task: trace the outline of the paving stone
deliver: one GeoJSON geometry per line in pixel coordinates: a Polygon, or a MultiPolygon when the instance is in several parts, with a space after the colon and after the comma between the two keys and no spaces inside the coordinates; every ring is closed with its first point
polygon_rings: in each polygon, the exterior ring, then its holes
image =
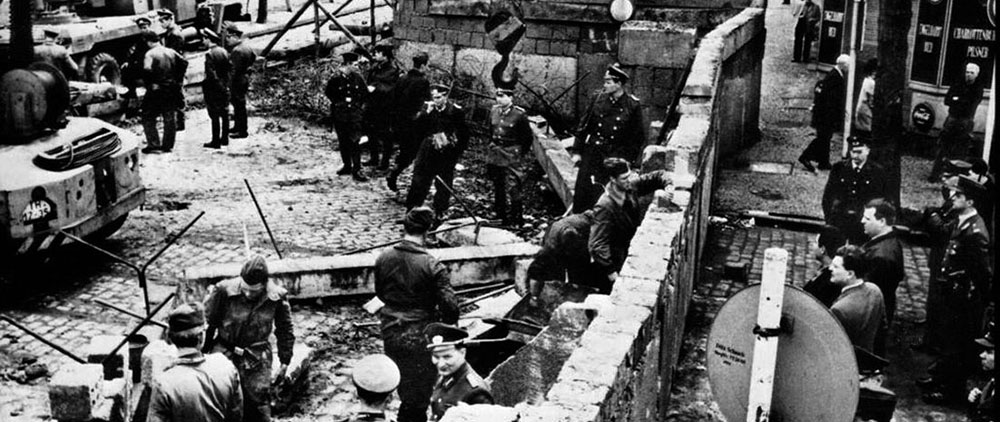
{"type": "Polygon", "coordinates": [[[54,419],[67,422],[88,421],[94,414],[94,407],[101,396],[101,385],[103,378],[103,367],[98,364],[76,364],[64,366],[51,379],[49,385],[49,397],[51,414],[54,419]]]}

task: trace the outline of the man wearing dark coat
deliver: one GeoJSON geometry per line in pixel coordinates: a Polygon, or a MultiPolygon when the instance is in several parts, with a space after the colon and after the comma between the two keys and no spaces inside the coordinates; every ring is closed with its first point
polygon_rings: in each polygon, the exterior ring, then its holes
{"type": "Polygon", "coordinates": [[[142,102],[142,122],[148,145],[142,150],[143,153],[162,152],[170,152],[174,146],[177,128],[176,123],[177,110],[183,107],[183,98],[179,87],[182,83],[187,64],[186,60],[177,52],[162,45],[157,34],[148,30],[142,33],[141,37],[146,41],[149,48],[145,55],[143,65],[144,73],[143,80],[146,86],[146,93],[142,102]],[[162,144],[157,127],[157,119],[163,117],[163,131],[162,144]]]}
{"type": "Polygon", "coordinates": [[[841,293],[841,288],[831,282],[831,274],[829,266],[838,249],[845,244],[846,240],[837,228],[829,225],[824,225],[820,232],[818,239],[818,248],[814,252],[814,256],[820,265],[819,273],[815,276],[803,286],[803,290],[812,295],[829,309],[841,293]]]}
{"type": "Polygon", "coordinates": [[[993,273],[990,258],[990,239],[983,219],[976,210],[974,203],[987,200],[984,186],[967,177],[960,177],[958,185],[953,187],[952,207],[957,213],[957,223],[951,234],[938,275],[943,280],[945,293],[943,301],[949,313],[943,322],[943,340],[940,355],[928,370],[930,377],[918,380],[918,384],[928,390],[923,399],[930,403],[961,402],[967,378],[976,370],[977,364],[974,339],[979,335],[985,307],[989,300],[993,273]]]}
{"type": "Polygon", "coordinates": [[[231,103],[233,107],[233,126],[230,132],[231,138],[238,139],[248,137],[247,110],[246,105],[249,86],[249,79],[252,67],[256,59],[256,54],[253,50],[243,39],[243,32],[233,25],[226,30],[232,37],[230,44],[230,56],[233,68],[231,92],[231,103]]]}
{"type": "Polygon", "coordinates": [[[466,346],[465,342],[468,337],[468,333],[459,328],[445,324],[437,323],[428,326],[425,331],[428,343],[427,348],[431,350],[432,360],[438,372],[438,378],[431,396],[431,406],[433,421],[439,421],[449,409],[456,406],[460,403],[471,404],[494,404],[490,390],[481,376],[466,361],[466,346]]]}
{"type": "Polygon", "coordinates": [[[364,120],[364,128],[369,140],[369,160],[364,164],[372,166],[378,166],[379,171],[388,169],[393,150],[392,146],[393,138],[393,116],[396,105],[394,95],[396,85],[400,79],[401,71],[393,62],[394,57],[392,45],[376,45],[373,50],[373,64],[367,73],[366,78],[370,94],[365,105],[364,120]],[[380,161],[380,149],[383,154],[380,161]]]}
{"type": "Polygon", "coordinates": [[[792,16],[796,18],[796,24],[794,29],[793,62],[811,62],[810,58],[813,42],[818,36],[821,17],[821,12],[820,7],[811,0],[797,0],[792,9],[792,16]]]}
{"type": "Polygon", "coordinates": [[[406,208],[410,209],[422,205],[432,184],[436,186],[433,203],[433,210],[440,220],[448,208],[452,183],[456,166],[469,141],[469,132],[462,107],[448,99],[450,88],[445,85],[434,85],[431,90],[432,102],[427,104],[417,115],[417,125],[422,133],[426,134],[415,161],[411,185],[406,198],[406,208]],[[438,176],[442,179],[446,186],[435,183],[438,176]]]}
{"type": "MultiPolygon", "coordinates": [[[[122,77],[123,85],[128,88],[128,92],[124,95],[130,102],[137,97],[136,89],[143,76],[143,63],[145,54],[149,48],[146,42],[139,37],[129,51],[128,57],[122,68],[122,77]]],[[[134,20],[140,33],[149,29],[151,21],[148,17],[140,16],[134,20]]]]}
{"type": "Polygon", "coordinates": [[[865,264],[862,250],[856,246],[849,245],[839,248],[831,263],[831,281],[842,287],[842,292],[832,306],[831,311],[844,328],[853,345],[864,350],[871,352],[875,346],[877,334],[883,325],[885,316],[884,301],[881,291],[878,287],[862,278],[865,264]]]}
{"type": "Polygon", "coordinates": [[[574,160],[579,167],[574,190],[573,213],[579,213],[593,206],[602,191],[602,187],[608,180],[603,176],[602,165],[604,159],[610,157],[623,158],[633,165],[637,164],[646,142],[645,127],[640,100],[625,90],[624,85],[629,79],[628,74],[617,64],[612,64],[606,71],[602,91],[592,98],[591,104],[581,120],[574,142],[574,160]]]}
{"type": "Polygon", "coordinates": [[[567,282],[582,286],[600,287],[605,284],[605,276],[593,268],[588,247],[589,238],[594,218],[594,210],[587,210],[582,213],[569,215],[558,220],[550,226],[543,239],[541,248],[535,256],[528,268],[529,292],[534,297],[538,297],[546,281],[567,282]]]}
{"type": "Polygon", "coordinates": [[[412,58],[413,66],[397,84],[395,96],[397,101],[396,128],[395,137],[400,149],[398,156],[386,179],[388,188],[393,191],[398,191],[397,183],[398,177],[414,160],[418,151],[423,138],[416,121],[417,115],[421,109],[425,107],[425,103],[430,100],[430,83],[425,74],[424,70],[429,61],[428,53],[420,52],[412,58]]]}
{"type": "Polygon", "coordinates": [[[228,52],[219,45],[220,41],[219,36],[209,29],[203,30],[209,48],[205,56],[205,78],[202,84],[202,89],[206,106],[211,122],[212,135],[211,142],[204,144],[204,147],[217,149],[224,145],[228,145],[229,127],[229,114],[228,110],[232,68],[228,52]]]}
{"type": "Polygon", "coordinates": [[[974,119],[978,106],[982,100],[984,91],[983,84],[978,81],[980,67],[974,63],[968,63],[965,68],[964,78],[957,81],[950,86],[945,98],[945,103],[948,107],[948,115],[942,127],[937,144],[936,156],[928,181],[937,182],[946,161],[950,159],[964,159],[970,154],[972,146],[972,134],[975,123],[974,119]]]}
{"type": "Polygon", "coordinates": [[[489,142],[486,155],[487,161],[486,172],[493,186],[494,208],[496,218],[501,219],[505,226],[519,226],[523,221],[523,209],[521,192],[525,173],[522,157],[529,152],[534,139],[534,135],[524,109],[513,104],[514,83],[500,82],[496,90],[497,104],[491,108],[489,120],[489,142]]]}
{"type": "Polygon", "coordinates": [[[365,81],[358,71],[357,62],[360,56],[354,52],[347,52],[342,54],[343,62],[341,66],[335,70],[325,89],[325,94],[331,103],[331,116],[336,133],[343,165],[341,169],[337,171],[338,175],[352,175],[355,181],[363,182],[369,180],[363,175],[360,154],[360,149],[358,143],[361,136],[362,108],[369,93],[365,81]]]}
{"type": "MultiPolygon", "coordinates": [[[[159,9],[157,13],[161,27],[166,31],[162,35],[162,42],[165,47],[173,50],[183,56],[185,49],[185,42],[180,27],[176,24],[174,13],[168,9],[159,9]]],[[[176,116],[176,126],[178,131],[184,131],[186,118],[184,111],[185,103],[183,91],[183,85],[182,83],[176,88],[178,92],[176,95],[182,100],[176,116]]],[[[183,75],[180,81],[183,82],[183,75]]]]}
{"type": "Polygon", "coordinates": [[[588,246],[593,263],[599,270],[598,275],[605,277],[598,289],[603,293],[609,293],[627,257],[629,245],[651,201],[641,198],[657,190],[665,188],[672,183],[669,174],[662,170],[639,175],[630,169],[627,161],[621,158],[613,157],[604,160],[604,171],[609,180],[603,193],[593,208],[594,218],[589,238],[588,246]]]}
{"type": "Polygon", "coordinates": [[[829,152],[830,144],[833,134],[842,128],[845,114],[845,106],[846,96],[845,79],[848,75],[850,63],[850,57],[846,55],[840,55],[837,60],[835,68],[829,71],[827,75],[815,88],[811,123],[816,131],[816,136],[802,153],[798,160],[808,171],[816,172],[812,162],[818,162],[817,168],[826,170],[830,168],[829,152]]]}
{"type": "Polygon", "coordinates": [[[850,159],[837,162],[831,170],[824,189],[822,200],[822,207],[826,223],[837,227],[852,245],[862,245],[867,239],[864,234],[861,219],[864,205],[875,198],[891,198],[884,170],[875,163],[869,160],[870,149],[867,138],[850,137],[850,159]]]}
{"type": "Polygon", "coordinates": [[[973,388],[969,393],[967,397],[968,406],[968,418],[970,422],[991,422],[995,420],[995,347],[993,337],[994,327],[994,323],[990,323],[983,338],[976,339],[976,343],[984,350],[979,356],[981,360],[982,368],[985,372],[989,374],[989,378],[982,388],[973,388]]]}
{"type": "Polygon", "coordinates": [[[429,324],[440,321],[451,324],[458,323],[459,305],[446,268],[436,259],[428,253],[424,246],[426,234],[435,221],[434,213],[428,207],[418,207],[409,211],[404,218],[404,237],[402,242],[383,252],[377,259],[374,266],[376,297],[385,304],[379,311],[385,352],[397,365],[401,372],[399,422],[424,422],[436,376],[436,371],[427,348],[424,330],[429,324]]]}
{"type": "Polygon", "coordinates": [[[886,341],[893,322],[896,308],[896,289],[905,277],[903,258],[903,246],[899,236],[899,232],[893,228],[896,217],[895,207],[890,203],[882,199],[876,199],[866,203],[861,220],[865,234],[871,239],[862,246],[864,253],[865,279],[879,287],[885,302],[886,327],[877,335],[874,353],[881,356],[886,356],[886,341]]]}

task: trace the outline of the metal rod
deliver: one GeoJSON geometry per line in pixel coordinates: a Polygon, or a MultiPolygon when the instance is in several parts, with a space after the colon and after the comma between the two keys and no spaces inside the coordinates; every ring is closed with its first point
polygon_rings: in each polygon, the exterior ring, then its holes
{"type": "MultiPolygon", "coordinates": [[[[275,36],[260,53],[260,56],[266,58],[267,56],[280,39],[294,26],[294,24],[315,0],[310,0],[303,4],[289,20],[285,25],[275,36]]],[[[348,0],[349,4],[350,0],[348,0]]]]}
{"type": "Polygon", "coordinates": [[[344,33],[344,35],[358,47],[364,51],[368,56],[372,55],[370,50],[359,40],[343,25],[339,21],[335,16],[325,9],[322,5],[317,2],[314,2],[317,6],[328,18],[334,25],[344,33]]]}
{"type": "Polygon", "coordinates": [[[490,292],[482,295],[472,299],[460,303],[460,306],[464,306],[474,304],[493,296],[512,290],[516,286],[511,285],[492,292],[490,292]]]}
{"type": "Polygon", "coordinates": [[[137,275],[140,286],[142,289],[145,308],[147,315],[151,313],[147,279],[146,278],[146,272],[149,266],[156,260],[181,237],[206,213],[202,211],[175,235],[167,238],[167,243],[159,250],[142,266],[137,275]]]}
{"type": "Polygon", "coordinates": [[[257,211],[264,225],[271,242],[277,254],[279,259],[283,259],[281,252],[277,244],[258,201],[247,179],[244,179],[245,184],[252,199],[255,205],[257,211]]]}
{"type": "MultiPolygon", "coordinates": [[[[368,251],[393,245],[402,242],[402,239],[398,239],[391,241],[385,242],[378,244],[349,251],[340,255],[349,255],[368,251]]],[[[426,233],[429,235],[442,233],[477,224],[476,222],[469,222],[450,227],[433,231],[426,233]]]]}
{"type": "MultiPolygon", "coordinates": [[[[100,299],[94,299],[93,302],[105,307],[112,309],[129,316],[142,320],[144,317],[140,315],[100,299]]],[[[163,328],[168,328],[168,325],[164,323],[159,321],[151,320],[150,323],[159,326],[163,328]]]]}
{"type": "Polygon", "coordinates": [[[124,344],[128,342],[128,339],[134,336],[143,327],[152,321],[152,318],[170,302],[175,296],[177,294],[172,292],[148,315],[127,335],[125,337],[105,358],[101,363],[104,364],[108,363],[113,356],[119,351],[124,344]]]}
{"type": "Polygon", "coordinates": [[[456,199],[469,215],[475,223],[479,223],[479,219],[468,205],[464,198],[456,194],[452,187],[445,183],[443,179],[439,175],[435,176],[435,180],[449,192],[456,199]]]}
{"type": "Polygon", "coordinates": [[[552,103],[556,103],[572,89],[577,85],[593,71],[587,71],[573,83],[567,87],[559,94],[552,100],[552,103]]]}
{"type": "Polygon", "coordinates": [[[375,16],[376,0],[371,0],[369,12],[370,12],[370,22],[369,29],[370,27],[371,44],[373,49],[377,41],[376,27],[375,16]]]}
{"type": "Polygon", "coordinates": [[[3,320],[25,332],[46,345],[60,352],[81,364],[86,364],[86,361],[73,353],[38,334],[6,315],[0,314],[0,320],[3,320]]]}
{"type": "Polygon", "coordinates": [[[314,52],[317,59],[320,57],[320,51],[321,47],[320,38],[320,31],[321,25],[319,19],[319,14],[318,7],[314,6],[319,3],[315,1],[313,9],[314,15],[313,19],[314,21],[314,52]]]}
{"type": "Polygon", "coordinates": [[[462,290],[456,290],[455,294],[467,294],[478,293],[482,291],[490,290],[498,288],[505,286],[505,283],[501,282],[497,282],[499,283],[494,283],[489,285],[471,288],[462,290]]]}

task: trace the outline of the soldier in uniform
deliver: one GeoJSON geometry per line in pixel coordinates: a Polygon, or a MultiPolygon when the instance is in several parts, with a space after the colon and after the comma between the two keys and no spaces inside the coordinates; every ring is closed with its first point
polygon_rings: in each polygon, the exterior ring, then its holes
{"type": "Polygon", "coordinates": [[[594,207],[594,220],[588,242],[588,248],[595,266],[601,270],[597,273],[605,278],[598,288],[602,293],[609,293],[628,254],[628,247],[642,219],[650,201],[643,198],[657,190],[665,188],[672,183],[669,174],[661,170],[640,175],[630,169],[628,161],[622,158],[612,157],[604,160],[603,165],[605,175],[609,180],[603,193],[594,207]]]}
{"type": "Polygon", "coordinates": [[[981,358],[982,369],[989,374],[989,378],[982,389],[978,388],[973,388],[969,393],[967,399],[969,407],[968,410],[968,417],[970,422],[991,422],[995,420],[995,362],[993,334],[994,328],[994,324],[990,323],[988,328],[984,337],[976,340],[976,343],[985,350],[978,356],[981,358]]]}
{"type": "Polygon", "coordinates": [[[361,135],[361,128],[363,107],[369,93],[364,78],[360,75],[357,63],[360,57],[357,52],[344,52],[342,56],[343,62],[341,66],[335,70],[326,87],[325,94],[331,103],[331,116],[336,133],[343,165],[341,169],[337,171],[338,176],[350,174],[355,181],[363,182],[369,180],[363,175],[360,154],[359,142],[361,135]]]}
{"type": "Polygon", "coordinates": [[[599,287],[604,285],[603,275],[593,268],[588,247],[589,238],[594,218],[593,210],[587,210],[582,213],[566,216],[552,224],[544,236],[541,247],[527,269],[528,293],[535,298],[539,296],[546,281],[567,282],[582,286],[599,287]]]}
{"type": "Polygon", "coordinates": [[[59,32],[47,29],[43,31],[44,33],[44,44],[34,48],[35,61],[43,61],[57,68],[64,74],[67,79],[76,79],[79,74],[79,66],[72,60],[66,47],[58,44],[59,32]]]}
{"type": "Polygon", "coordinates": [[[426,349],[424,331],[428,324],[439,321],[455,324],[459,315],[459,305],[450,281],[449,274],[443,265],[426,251],[424,245],[427,231],[435,222],[434,212],[426,207],[418,207],[409,211],[404,218],[404,237],[402,242],[382,253],[377,259],[374,266],[376,295],[385,305],[380,309],[381,331],[386,354],[395,362],[401,371],[399,421],[404,422],[424,422],[435,379],[435,370],[431,360],[430,352],[426,349]]]}
{"type": "Polygon", "coordinates": [[[369,160],[364,164],[372,166],[378,166],[379,171],[388,169],[392,154],[393,130],[393,112],[395,108],[394,90],[400,78],[401,70],[393,63],[394,55],[392,45],[376,45],[373,50],[373,64],[367,73],[366,78],[370,94],[365,106],[364,119],[365,130],[369,138],[369,160]],[[380,161],[380,149],[383,154],[380,161]]]}
{"type": "Polygon", "coordinates": [[[984,309],[990,298],[992,277],[990,241],[983,218],[976,212],[975,203],[987,200],[984,187],[968,177],[960,177],[958,185],[953,187],[952,207],[957,213],[957,223],[951,234],[938,275],[944,282],[944,303],[948,313],[943,322],[943,340],[940,354],[928,371],[929,377],[918,380],[918,384],[928,390],[923,397],[925,402],[938,404],[961,402],[967,377],[976,370],[976,352],[974,340],[980,332],[984,309]]]}
{"type": "Polygon", "coordinates": [[[398,190],[397,184],[398,176],[414,161],[423,137],[416,122],[417,115],[421,109],[425,107],[425,103],[430,100],[430,84],[425,74],[424,70],[429,61],[428,53],[421,52],[412,57],[413,66],[397,84],[395,96],[397,101],[396,129],[394,135],[399,146],[400,152],[386,179],[387,187],[394,192],[398,190]]]}
{"type": "Polygon", "coordinates": [[[352,371],[352,379],[360,403],[348,418],[343,419],[338,422],[390,422],[394,420],[387,410],[392,398],[392,394],[400,383],[400,371],[394,362],[387,356],[383,354],[376,354],[364,357],[355,365],[352,371]]]}
{"type": "Polygon", "coordinates": [[[230,57],[233,67],[231,94],[231,103],[233,107],[233,126],[230,132],[232,139],[240,139],[248,137],[247,112],[247,95],[249,88],[249,80],[253,65],[256,59],[256,54],[253,50],[243,39],[243,32],[233,24],[226,30],[232,37],[229,45],[230,57]]]}
{"type": "Polygon", "coordinates": [[[523,209],[521,197],[522,183],[525,174],[521,157],[528,153],[535,138],[524,109],[513,104],[514,83],[499,83],[496,90],[497,105],[493,106],[490,113],[489,128],[490,138],[486,153],[487,165],[487,174],[493,186],[495,216],[502,220],[505,226],[519,226],[523,220],[523,209]]]}
{"type": "Polygon", "coordinates": [[[445,324],[437,323],[428,326],[425,330],[428,343],[427,349],[431,350],[432,359],[439,375],[431,396],[431,407],[433,420],[440,420],[449,409],[462,403],[469,404],[494,404],[493,398],[488,387],[483,379],[466,361],[466,346],[465,342],[468,337],[468,333],[457,327],[445,324]]]}
{"type": "Polygon", "coordinates": [[[170,152],[175,144],[177,110],[183,106],[183,99],[180,88],[187,66],[187,61],[177,52],[163,46],[157,34],[148,30],[141,35],[149,48],[144,58],[143,66],[146,91],[142,104],[142,122],[148,145],[142,150],[143,153],[160,152],[170,152]],[[163,119],[163,132],[162,145],[157,126],[157,120],[161,115],[163,119]]]}
{"type": "MultiPolygon", "coordinates": [[[[159,9],[157,13],[161,26],[165,31],[162,35],[161,39],[164,46],[175,51],[183,56],[185,49],[185,43],[181,28],[175,23],[175,16],[173,12],[167,9],[159,9]]],[[[183,74],[177,88],[177,95],[180,99],[181,103],[177,111],[176,121],[177,131],[185,131],[185,118],[184,109],[185,105],[183,91],[183,74]]]]}
{"type": "MultiPolygon", "coordinates": [[[[144,56],[149,47],[144,40],[140,37],[131,48],[129,54],[128,58],[122,67],[122,74],[123,84],[129,89],[125,96],[130,102],[137,97],[136,89],[140,80],[142,79],[144,56]]],[[[140,32],[140,33],[150,29],[151,21],[148,17],[140,16],[134,20],[140,32]]]]}
{"type": "Polygon", "coordinates": [[[265,259],[258,254],[245,263],[241,271],[241,277],[218,282],[206,301],[206,311],[208,322],[207,349],[222,353],[236,365],[243,385],[245,422],[270,422],[272,349],[268,339],[273,331],[277,339],[278,358],[280,365],[275,382],[282,381],[293,354],[294,337],[290,306],[285,289],[268,281],[268,271],[265,259]]]}
{"type": "Polygon", "coordinates": [[[867,239],[864,234],[861,219],[864,205],[875,198],[890,198],[884,170],[875,163],[869,160],[870,149],[867,138],[851,137],[849,141],[850,151],[850,159],[840,161],[832,167],[822,196],[822,207],[827,225],[832,225],[840,229],[851,245],[862,245],[867,239]]]}
{"type": "Polygon", "coordinates": [[[209,48],[205,56],[205,78],[202,84],[202,89],[207,110],[211,121],[212,135],[211,142],[204,144],[203,147],[218,149],[224,145],[228,145],[229,117],[228,109],[229,103],[229,95],[232,67],[228,52],[221,46],[219,36],[209,29],[203,29],[209,48]]]}
{"type": "Polygon", "coordinates": [[[201,303],[188,303],[180,306],[172,311],[168,319],[168,338],[178,349],[178,356],[172,367],[154,377],[148,413],[147,422],[191,422],[195,421],[218,422],[241,422],[243,418],[243,398],[239,374],[233,364],[221,354],[203,355],[201,349],[205,341],[205,315],[201,303]]]}
{"type": "Polygon", "coordinates": [[[427,134],[420,147],[414,166],[412,182],[406,200],[406,208],[410,209],[422,205],[436,176],[440,177],[448,187],[436,186],[433,207],[436,216],[441,219],[448,208],[452,181],[454,177],[455,167],[469,142],[469,131],[465,121],[464,111],[461,106],[449,100],[448,95],[451,89],[446,85],[435,84],[431,90],[432,101],[426,104],[425,108],[418,113],[417,122],[421,132],[427,134]]]}
{"type": "Polygon", "coordinates": [[[575,138],[573,159],[579,166],[574,193],[573,213],[579,213],[593,206],[601,194],[601,188],[607,181],[602,175],[602,164],[605,158],[612,157],[623,158],[634,165],[639,159],[646,142],[645,129],[641,105],[639,99],[625,90],[624,85],[629,79],[629,75],[616,64],[611,64],[605,73],[603,90],[593,98],[586,113],[582,119],[575,138]]]}

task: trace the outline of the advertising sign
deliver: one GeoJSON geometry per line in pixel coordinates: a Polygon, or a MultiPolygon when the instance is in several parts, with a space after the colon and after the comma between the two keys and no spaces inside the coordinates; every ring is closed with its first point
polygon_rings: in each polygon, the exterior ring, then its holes
{"type": "Polygon", "coordinates": [[[947,34],[948,38],[943,69],[942,85],[949,86],[964,78],[965,63],[977,63],[980,67],[980,81],[984,80],[991,75],[995,51],[995,29],[990,23],[986,8],[986,0],[952,0],[951,19],[947,34]]]}
{"type": "Polygon", "coordinates": [[[835,64],[837,58],[842,52],[842,45],[844,38],[845,21],[849,19],[845,12],[847,3],[851,0],[825,0],[823,4],[821,27],[818,39],[820,43],[818,61],[822,63],[835,64]]]}
{"type": "Polygon", "coordinates": [[[944,0],[921,0],[919,7],[911,72],[911,80],[934,85],[937,84],[940,59],[942,52],[945,33],[945,20],[948,2],[944,0]]]}

